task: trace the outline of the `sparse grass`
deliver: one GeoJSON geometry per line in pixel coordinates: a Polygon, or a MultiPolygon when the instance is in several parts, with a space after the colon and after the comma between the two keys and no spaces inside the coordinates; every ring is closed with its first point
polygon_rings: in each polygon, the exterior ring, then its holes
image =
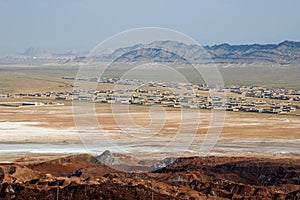
{"type": "Polygon", "coordinates": [[[285,68],[263,66],[265,67],[250,67],[244,68],[246,67],[240,68],[237,67],[233,68],[219,68],[223,78],[225,84],[230,85],[230,84],[235,85],[244,85],[261,86],[281,88],[291,88],[300,89],[299,73],[300,75],[300,67],[283,67],[285,68]]]}
{"type": "Polygon", "coordinates": [[[65,68],[37,67],[39,68],[33,67],[9,67],[0,67],[0,93],[7,93],[30,92],[35,92],[58,91],[70,91],[72,88],[69,86],[74,83],[72,81],[64,80],[63,81],[62,76],[69,76],[71,77],[76,75],[77,69],[71,68],[65,68]]]}

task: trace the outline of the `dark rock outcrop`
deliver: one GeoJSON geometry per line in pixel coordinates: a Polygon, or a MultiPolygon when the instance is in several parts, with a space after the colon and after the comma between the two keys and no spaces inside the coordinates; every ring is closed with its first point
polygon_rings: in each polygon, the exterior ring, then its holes
{"type": "Polygon", "coordinates": [[[104,151],[101,155],[97,156],[93,159],[93,162],[97,164],[114,165],[119,165],[121,163],[119,159],[113,156],[113,155],[109,150],[105,150],[107,151],[104,151]]]}

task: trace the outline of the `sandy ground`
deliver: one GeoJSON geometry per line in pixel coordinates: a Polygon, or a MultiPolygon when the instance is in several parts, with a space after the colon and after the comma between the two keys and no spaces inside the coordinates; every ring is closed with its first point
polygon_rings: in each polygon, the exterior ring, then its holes
{"type": "Polygon", "coordinates": [[[1,161],[20,156],[47,154],[93,153],[97,154],[107,149],[117,152],[158,159],[172,155],[180,156],[185,155],[218,155],[253,156],[298,157],[300,153],[300,117],[269,114],[224,112],[213,113],[203,110],[198,111],[175,109],[167,109],[136,106],[123,107],[117,106],[111,108],[109,104],[97,104],[95,115],[88,113],[76,114],[75,121],[72,106],[14,108],[0,107],[0,155],[1,161]]]}

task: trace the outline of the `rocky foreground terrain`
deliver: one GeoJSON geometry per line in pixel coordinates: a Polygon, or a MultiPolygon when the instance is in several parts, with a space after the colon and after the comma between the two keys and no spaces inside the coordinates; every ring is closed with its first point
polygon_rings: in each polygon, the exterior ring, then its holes
{"type": "Polygon", "coordinates": [[[0,164],[0,199],[114,199],[296,199],[300,199],[300,164],[299,160],[291,159],[277,159],[234,157],[192,157],[172,159],[167,159],[151,167],[141,166],[142,163],[132,166],[120,164],[110,157],[105,157],[104,160],[108,162],[114,162],[113,168],[103,164],[99,164],[98,160],[86,155],[76,155],[40,163],[24,162],[5,164],[0,164]]]}

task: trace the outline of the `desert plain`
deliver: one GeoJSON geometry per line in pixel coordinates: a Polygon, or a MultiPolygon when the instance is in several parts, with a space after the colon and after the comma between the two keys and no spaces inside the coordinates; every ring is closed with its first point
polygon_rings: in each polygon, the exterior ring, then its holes
{"type": "MultiPolygon", "coordinates": [[[[276,114],[199,110],[138,105],[127,105],[81,102],[89,108],[94,108],[93,113],[82,111],[79,105],[69,100],[25,96],[16,98],[0,99],[2,105],[13,105],[23,102],[55,102],[59,104],[48,104],[41,106],[0,106],[0,176],[1,186],[0,197],[4,199],[18,198],[63,199],[101,198],[116,199],[236,199],[263,197],[267,199],[298,199],[300,192],[299,184],[300,134],[300,117],[298,111],[294,114],[276,114]],[[103,157],[103,151],[107,164],[99,163],[99,155],[103,157]]],[[[2,94],[71,91],[73,82],[62,78],[76,75],[76,68],[66,68],[53,70],[48,68],[32,67],[27,68],[6,66],[1,68],[0,90],[2,94]]],[[[292,80],[283,80],[286,87],[295,87],[295,73],[292,68],[292,80]]],[[[99,88],[108,88],[113,86],[102,84],[99,88]]],[[[254,81],[249,77],[248,82],[254,81]]]]}

